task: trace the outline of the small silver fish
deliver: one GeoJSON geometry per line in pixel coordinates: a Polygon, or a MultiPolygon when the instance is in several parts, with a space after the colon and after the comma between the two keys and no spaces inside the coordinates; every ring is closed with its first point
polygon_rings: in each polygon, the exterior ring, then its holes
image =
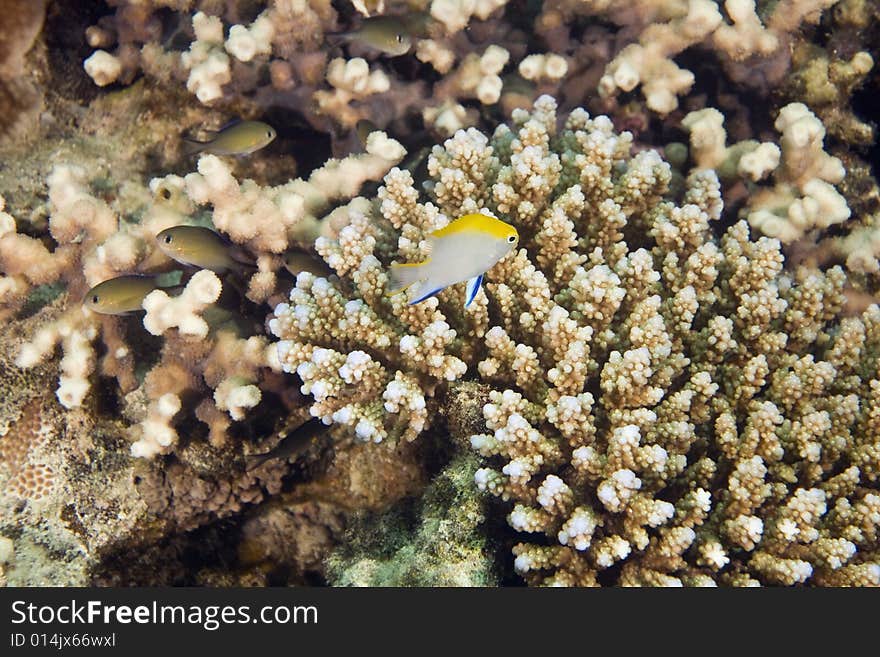
{"type": "Polygon", "coordinates": [[[412,39],[410,35],[410,29],[405,21],[399,18],[390,16],[378,16],[364,19],[358,28],[354,30],[333,35],[345,40],[356,41],[389,55],[394,56],[399,56],[407,53],[412,48],[412,39]]]}
{"type": "Polygon", "coordinates": [[[285,268],[294,276],[298,275],[301,271],[306,271],[318,277],[326,278],[334,273],[327,263],[315,255],[306,251],[295,248],[292,248],[284,254],[283,259],[285,268]]]}
{"type": "Polygon", "coordinates": [[[219,234],[205,227],[185,225],[179,225],[161,231],[156,237],[159,248],[167,256],[183,264],[211,270],[218,273],[245,268],[252,268],[254,265],[245,261],[236,246],[228,242],[219,234]]]}
{"type": "Polygon", "coordinates": [[[242,121],[230,125],[216,132],[210,140],[203,142],[188,139],[184,139],[187,145],[188,154],[204,152],[219,155],[243,155],[252,153],[266,146],[274,140],[277,134],[273,127],[260,121],[242,121]]]}
{"type": "Polygon", "coordinates": [[[272,459],[288,459],[299,456],[316,443],[318,438],[329,428],[319,418],[313,418],[287,434],[274,448],[264,453],[245,456],[246,470],[251,470],[272,459]]]}
{"type": "Polygon", "coordinates": [[[83,299],[83,304],[93,312],[110,315],[122,315],[141,310],[143,299],[151,292],[160,287],[155,277],[140,275],[124,275],[103,281],[90,289],[83,299]]]}

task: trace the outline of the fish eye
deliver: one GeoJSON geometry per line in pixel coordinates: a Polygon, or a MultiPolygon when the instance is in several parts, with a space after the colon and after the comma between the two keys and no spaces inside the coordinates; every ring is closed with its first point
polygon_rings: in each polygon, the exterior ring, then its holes
{"type": "Polygon", "coordinates": [[[171,244],[173,240],[172,236],[170,235],[166,235],[164,238],[164,242],[167,244],[171,244]]]}
{"type": "Polygon", "coordinates": [[[516,242],[517,238],[516,235],[509,235],[507,239],[508,243],[512,243],[516,242]]]}
{"type": "Polygon", "coordinates": [[[93,295],[91,300],[93,304],[97,304],[99,301],[99,296],[97,295],[93,295]]]}
{"type": "Polygon", "coordinates": [[[273,136],[273,132],[270,130],[268,130],[266,134],[267,134],[267,137],[271,137],[273,136]]]}
{"type": "Polygon", "coordinates": [[[169,200],[171,197],[171,191],[166,188],[161,189],[161,190],[159,194],[161,198],[165,200],[169,200]]]}
{"type": "Polygon", "coordinates": [[[403,41],[403,35],[398,33],[396,36],[397,41],[398,43],[402,43],[403,41]]]}

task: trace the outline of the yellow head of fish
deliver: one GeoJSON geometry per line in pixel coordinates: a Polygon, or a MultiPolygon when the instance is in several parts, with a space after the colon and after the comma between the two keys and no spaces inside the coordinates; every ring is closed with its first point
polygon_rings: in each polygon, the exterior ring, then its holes
{"type": "Polygon", "coordinates": [[[391,293],[407,290],[411,304],[418,303],[436,294],[444,288],[459,282],[466,281],[465,306],[470,306],[480,288],[484,273],[516,247],[519,237],[515,227],[494,217],[480,213],[463,216],[431,234],[429,240],[431,251],[430,259],[420,263],[391,265],[389,288],[391,293]]]}

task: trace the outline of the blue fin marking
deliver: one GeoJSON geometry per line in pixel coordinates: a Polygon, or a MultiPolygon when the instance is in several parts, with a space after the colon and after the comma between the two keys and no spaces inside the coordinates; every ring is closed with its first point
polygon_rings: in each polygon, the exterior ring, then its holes
{"type": "Polygon", "coordinates": [[[442,287],[434,290],[429,293],[422,296],[414,300],[410,301],[408,305],[414,305],[419,303],[439,293],[443,289],[442,287]]]}
{"type": "Polygon", "coordinates": [[[478,293],[483,279],[483,273],[477,276],[468,280],[466,288],[466,298],[464,306],[466,309],[470,306],[478,293]]]}

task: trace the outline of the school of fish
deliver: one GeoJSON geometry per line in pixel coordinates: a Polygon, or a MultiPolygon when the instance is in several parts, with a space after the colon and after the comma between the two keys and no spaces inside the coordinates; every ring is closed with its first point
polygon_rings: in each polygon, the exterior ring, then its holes
{"type": "MultiPolygon", "coordinates": [[[[423,302],[449,286],[466,281],[464,306],[469,307],[479,292],[485,273],[516,247],[519,237],[516,227],[488,214],[476,213],[463,216],[429,235],[430,257],[421,263],[395,263],[390,266],[388,294],[407,292],[409,304],[423,302]]],[[[170,259],[184,266],[213,270],[217,274],[239,273],[255,268],[252,256],[210,228],[192,225],[179,225],[161,231],[156,237],[158,248],[170,259]]],[[[404,16],[391,17],[385,16],[363,19],[354,29],[333,35],[344,42],[356,42],[386,55],[400,56],[412,48],[414,38],[426,36],[430,17],[426,12],[415,12],[404,16]]],[[[254,120],[235,121],[217,131],[208,131],[210,138],[202,142],[183,137],[185,154],[209,153],[224,156],[244,156],[262,149],[275,140],[277,132],[270,124],[254,120]]],[[[125,315],[140,310],[144,297],[159,287],[156,276],[144,273],[119,276],[102,282],[90,289],[82,303],[94,313],[125,315]]],[[[294,276],[305,271],[317,276],[329,277],[333,272],[324,261],[304,249],[292,248],[282,256],[283,267],[294,276]]],[[[401,164],[415,173],[426,161],[427,149],[413,149],[408,161],[401,164]]],[[[370,133],[379,129],[372,123],[362,119],[355,128],[358,141],[364,146],[370,133]]]]}

